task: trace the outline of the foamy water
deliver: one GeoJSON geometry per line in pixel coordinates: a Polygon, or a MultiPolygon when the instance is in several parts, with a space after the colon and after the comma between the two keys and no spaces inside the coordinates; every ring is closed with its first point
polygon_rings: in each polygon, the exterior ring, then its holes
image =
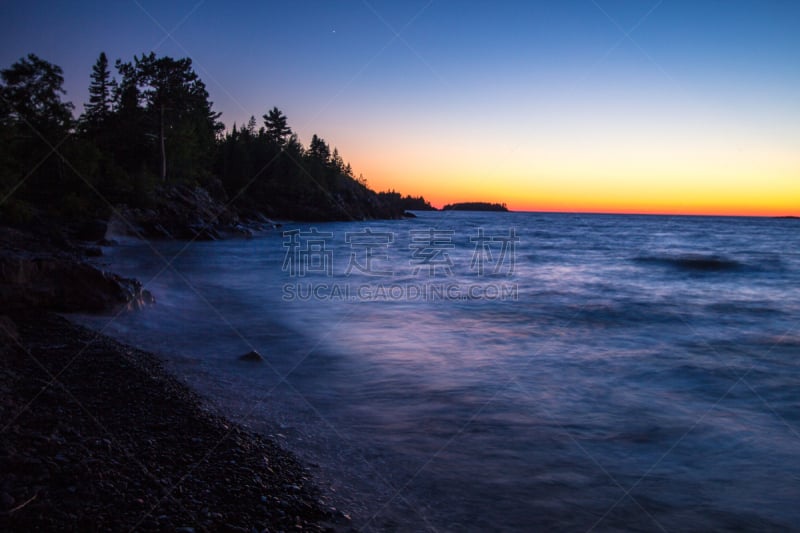
{"type": "Polygon", "coordinates": [[[254,239],[213,242],[127,242],[105,250],[111,270],[140,279],[155,294],[158,305],[114,319],[81,317],[93,327],[166,357],[170,368],[232,417],[276,438],[304,458],[322,487],[353,512],[354,525],[367,530],[607,529],[680,530],[793,528],[800,524],[800,241],[800,220],[582,215],[515,213],[421,213],[415,220],[291,225],[254,239]],[[264,364],[245,363],[236,358],[254,348],[267,358],[264,364]]]}

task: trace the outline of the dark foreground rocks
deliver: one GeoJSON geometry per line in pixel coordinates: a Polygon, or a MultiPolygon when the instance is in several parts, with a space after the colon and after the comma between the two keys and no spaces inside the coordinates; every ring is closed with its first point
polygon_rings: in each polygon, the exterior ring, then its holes
{"type": "Polygon", "coordinates": [[[154,196],[153,205],[148,208],[133,208],[125,206],[116,206],[108,224],[112,234],[161,239],[216,240],[229,235],[251,236],[254,231],[274,228],[276,224],[260,213],[234,209],[225,202],[211,196],[206,189],[184,185],[171,185],[160,188],[154,196]]]}
{"type": "Polygon", "coordinates": [[[258,351],[252,350],[244,354],[239,357],[239,360],[250,362],[260,362],[265,361],[263,357],[258,351]]]}
{"type": "Polygon", "coordinates": [[[66,242],[61,246],[34,234],[0,226],[0,300],[3,304],[3,309],[35,308],[67,312],[111,312],[124,308],[138,308],[154,302],[153,296],[136,280],[122,277],[115,274],[103,271],[87,263],[78,249],[66,242]]]}
{"type": "Polygon", "coordinates": [[[153,356],[106,338],[54,315],[28,311],[0,318],[0,531],[317,531],[349,528],[344,518],[335,516],[309,482],[307,473],[293,456],[270,441],[239,428],[205,409],[197,396],[165,372],[153,356]]]}
{"type": "MultiPolygon", "coordinates": [[[[293,220],[318,221],[383,219],[400,219],[403,215],[403,210],[385,203],[374,193],[354,180],[343,180],[332,194],[315,186],[310,190],[274,191],[270,205],[255,204],[246,197],[240,197],[235,205],[231,205],[221,189],[214,196],[203,188],[184,185],[170,185],[159,188],[153,196],[152,205],[146,208],[141,207],[135,208],[122,205],[116,207],[108,223],[111,234],[163,239],[214,240],[229,236],[249,236],[256,232],[280,227],[268,217],[293,220]]],[[[96,236],[97,232],[91,233],[97,224],[90,222],[74,235],[96,236]]]]}

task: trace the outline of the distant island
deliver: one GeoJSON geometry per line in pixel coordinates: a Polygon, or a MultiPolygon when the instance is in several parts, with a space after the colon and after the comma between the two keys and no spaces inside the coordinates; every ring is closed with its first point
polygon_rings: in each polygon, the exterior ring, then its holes
{"type": "Polygon", "coordinates": [[[461,203],[457,203],[445,205],[442,209],[444,211],[448,211],[452,210],[459,211],[484,211],[505,212],[509,211],[505,203],[499,204],[500,203],[477,202],[463,202],[461,203]]]}

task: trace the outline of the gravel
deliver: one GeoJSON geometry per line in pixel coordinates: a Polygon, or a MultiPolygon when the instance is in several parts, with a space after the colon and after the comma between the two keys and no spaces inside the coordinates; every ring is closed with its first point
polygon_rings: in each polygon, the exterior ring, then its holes
{"type": "Polygon", "coordinates": [[[39,311],[20,311],[0,319],[0,530],[5,531],[235,531],[351,531],[351,526],[345,514],[333,508],[315,488],[307,472],[295,457],[273,442],[211,413],[199,396],[164,370],[158,358],[76,325],[59,316],[39,311]]]}

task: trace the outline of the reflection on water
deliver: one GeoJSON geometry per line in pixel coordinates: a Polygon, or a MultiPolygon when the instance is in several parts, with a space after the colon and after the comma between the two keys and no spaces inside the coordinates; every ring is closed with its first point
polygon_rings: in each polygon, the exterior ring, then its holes
{"type": "MultiPolygon", "coordinates": [[[[321,484],[353,511],[355,524],[367,530],[606,529],[778,529],[800,524],[800,391],[800,334],[797,329],[800,312],[800,226],[794,220],[429,212],[409,221],[314,224],[320,232],[330,232],[331,277],[313,272],[300,280],[282,271],[287,249],[281,234],[214,243],[157,243],[158,253],[169,259],[184,248],[169,270],[146,244],[126,243],[107,251],[113,270],[140,278],[157,297],[157,306],[115,319],[83,318],[94,326],[164,355],[174,370],[233,417],[271,435],[304,456],[321,484]],[[421,298],[329,297],[286,298],[286,283],[360,286],[428,284],[415,273],[413,231],[432,228],[451,232],[451,274],[440,281],[459,287],[458,297],[421,298]],[[490,235],[517,234],[512,276],[478,277],[471,267],[478,227],[490,235]],[[353,253],[365,253],[345,242],[346,233],[363,232],[365,227],[395,236],[375,264],[395,272],[389,279],[345,269],[353,253]],[[467,287],[504,284],[516,287],[505,298],[469,293],[467,287]],[[267,357],[266,365],[243,364],[236,356],[254,348],[267,357]]],[[[308,232],[311,224],[288,227],[308,232]]]]}

